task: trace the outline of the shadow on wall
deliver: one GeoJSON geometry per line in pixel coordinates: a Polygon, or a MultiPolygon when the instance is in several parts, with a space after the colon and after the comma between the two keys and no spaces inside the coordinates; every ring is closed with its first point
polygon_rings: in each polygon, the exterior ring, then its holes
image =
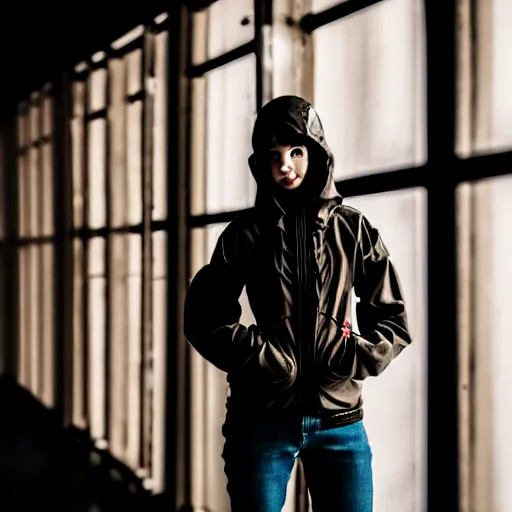
{"type": "Polygon", "coordinates": [[[117,461],[108,453],[96,451],[87,435],[74,429],[64,429],[59,423],[55,413],[44,406],[28,391],[9,378],[0,376],[0,509],[4,512],[26,512],[47,510],[62,510],[68,512],[153,511],[164,509],[162,496],[151,499],[133,472],[117,461]]]}

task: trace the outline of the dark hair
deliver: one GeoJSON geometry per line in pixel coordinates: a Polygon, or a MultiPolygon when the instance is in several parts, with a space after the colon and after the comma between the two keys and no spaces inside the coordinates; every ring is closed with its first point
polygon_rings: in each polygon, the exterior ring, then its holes
{"type": "Polygon", "coordinates": [[[286,146],[288,145],[293,146],[299,146],[303,145],[309,148],[310,142],[311,144],[311,139],[305,135],[294,131],[285,127],[284,129],[274,132],[268,141],[269,145],[268,150],[277,145],[286,146]]]}

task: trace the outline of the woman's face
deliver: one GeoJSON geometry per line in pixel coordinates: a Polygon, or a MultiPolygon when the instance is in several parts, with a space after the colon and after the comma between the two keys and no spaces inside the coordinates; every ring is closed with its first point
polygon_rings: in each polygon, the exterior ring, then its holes
{"type": "Polygon", "coordinates": [[[272,178],[278,185],[287,190],[292,190],[296,189],[302,184],[308,168],[308,152],[306,147],[301,145],[297,146],[287,145],[276,145],[270,152],[270,159],[272,178]]]}

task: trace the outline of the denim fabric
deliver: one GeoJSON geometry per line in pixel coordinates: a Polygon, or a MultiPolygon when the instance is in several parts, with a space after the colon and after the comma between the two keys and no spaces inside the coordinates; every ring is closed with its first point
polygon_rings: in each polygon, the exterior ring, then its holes
{"type": "Polygon", "coordinates": [[[280,512],[285,503],[287,487],[296,457],[301,457],[314,512],[372,512],[373,495],[372,472],[372,455],[363,422],[359,421],[350,425],[321,430],[321,419],[308,416],[301,418],[285,417],[275,415],[257,419],[240,418],[229,412],[223,431],[226,440],[223,455],[228,482],[227,489],[231,500],[232,512],[280,512]]]}

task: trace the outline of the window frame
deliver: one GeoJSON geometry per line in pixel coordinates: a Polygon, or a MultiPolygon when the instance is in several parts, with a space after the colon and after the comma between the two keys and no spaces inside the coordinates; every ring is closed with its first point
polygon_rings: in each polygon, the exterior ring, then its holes
{"type": "MultiPolygon", "coordinates": [[[[169,300],[158,312],[161,323],[156,327],[152,318],[153,282],[159,281],[157,297],[169,295],[167,260],[172,244],[167,208],[169,155],[173,154],[165,147],[175,136],[168,128],[174,97],[162,93],[159,87],[171,88],[177,80],[174,74],[174,51],[173,17],[164,12],[140,26],[139,35],[121,43],[117,41],[87,60],[70,69],[64,69],[51,84],[36,90],[52,99],[52,105],[49,111],[52,131],[20,148],[17,142],[18,112],[13,110],[1,126],[2,144],[6,151],[1,156],[1,192],[7,191],[5,210],[5,238],[0,236],[0,259],[13,271],[2,275],[0,298],[9,297],[5,305],[5,315],[0,319],[2,360],[3,370],[16,381],[19,377],[20,352],[19,253],[25,247],[49,245],[53,250],[53,293],[52,350],[48,357],[53,363],[51,375],[56,417],[92,451],[99,452],[108,466],[137,494],[158,493],[169,487],[169,462],[165,452],[174,450],[163,423],[169,423],[167,415],[173,404],[159,388],[158,397],[160,426],[153,425],[153,391],[149,391],[156,370],[162,386],[166,389],[165,368],[174,365],[172,350],[158,349],[164,360],[149,371],[140,371],[140,433],[135,441],[140,444],[139,469],[134,470],[108,453],[105,439],[91,440],[88,422],[76,422],[73,413],[73,358],[77,355],[74,349],[73,301],[74,293],[74,243],[79,240],[83,249],[81,279],[85,284],[88,279],[87,246],[90,240],[100,240],[106,246],[104,260],[106,287],[104,313],[107,317],[104,331],[106,347],[104,374],[106,391],[103,412],[108,440],[110,408],[110,328],[108,319],[110,303],[108,286],[110,261],[109,244],[111,236],[140,236],[141,295],[141,327],[140,331],[141,365],[145,369],[152,356],[149,346],[153,336],[159,335],[160,345],[165,344],[169,329],[165,317],[169,300]],[[105,84],[106,106],[88,113],[88,87],[84,86],[83,115],[78,117],[83,130],[80,142],[81,192],[86,198],[81,222],[75,223],[73,160],[71,122],[75,117],[73,101],[73,84],[85,82],[90,71],[106,68],[109,59],[122,57],[137,48],[143,51],[140,75],[140,92],[126,95],[125,103],[142,102],[140,129],[141,152],[139,156],[141,169],[140,202],[142,209],[140,222],[112,227],[109,201],[110,197],[109,84],[105,84]],[[19,192],[17,158],[29,146],[40,147],[44,144],[51,144],[52,167],[51,178],[43,184],[51,188],[51,232],[19,233],[19,192]],[[103,226],[90,227],[87,212],[87,124],[99,118],[106,121],[105,143],[105,188],[102,192],[107,217],[103,226]],[[153,135],[156,94],[166,110],[158,116],[159,148],[164,147],[156,172],[153,135]],[[168,36],[160,42],[159,63],[155,62],[157,38],[164,33],[168,36]],[[157,173],[163,190],[155,192],[152,179],[157,173]],[[161,453],[155,467],[153,457],[158,448],[161,453]],[[154,81],[157,71],[163,80],[161,86],[154,81]],[[158,237],[158,255],[151,252],[158,237]],[[153,210],[155,195],[158,210],[153,210]]],[[[87,329],[84,321],[80,336],[83,341],[81,388],[82,418],[89,419],[87,408],[88,392],[87,329]]],[[[88,302],[82,301],[80,307],[86,319],[88,302]]]]}

